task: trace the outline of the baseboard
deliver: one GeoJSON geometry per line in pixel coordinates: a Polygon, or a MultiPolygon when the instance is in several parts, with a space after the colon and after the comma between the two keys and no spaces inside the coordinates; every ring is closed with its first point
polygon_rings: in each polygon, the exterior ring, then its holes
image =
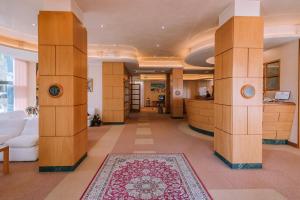
{"type": "Polygon", "coordinates": [[[299,145],[293,142],[288,141],[288,145],[293,146],[291,147],[299,148],[299,145]]]}
{"type": "Polygon", "coordinates": [[[39,167],[39,172],[67,172],[74,171],[87,156],[87,153],[86,153],[72,166],[45,166],[39,167]]]}
{"type": "Polygon", "coordinates": [[[283,140],[269,139],[263,139],[263,144],[267,144],[278,145],[284,145],[288,144],[288,140],[283,140]]]}
{"type": "Polygon", "coordinates": [[[209,131],[194,127],[195,126],[189,125],[190,128],[195,131],[208,136],[213,137],[214,137],[214,132],[209,131]]]}
{"type": "Polygon", "coordinates": [[[220,159],[228,166],[232,169],[262,169],[262,163],[232,163],[227,160],[221,155],[217,152],[216,151],[214,152],[215,156],[216,156],[220,159]]]}

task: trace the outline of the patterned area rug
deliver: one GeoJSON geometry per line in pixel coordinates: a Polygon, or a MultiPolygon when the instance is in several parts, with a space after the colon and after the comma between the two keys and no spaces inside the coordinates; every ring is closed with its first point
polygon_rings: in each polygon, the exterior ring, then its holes
{"type": "Polygon", "coordinates": [[[212,199],[202,183],[193,170],[184,154],[110,154],[106,159],[96,174],[81,198],[85,200],[93,200],[97,199],[106,200],[162,200],[166,199],[183,200],[203,200],[212,199]]]}

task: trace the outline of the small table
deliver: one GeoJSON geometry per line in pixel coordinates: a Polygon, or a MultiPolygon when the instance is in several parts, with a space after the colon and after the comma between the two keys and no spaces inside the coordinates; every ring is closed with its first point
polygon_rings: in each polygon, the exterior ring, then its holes
{"type": "Polygon", "coordinates": [[[9,172],[9,146],[1,145],[0,146],[0,152],[3,152],[3,172],[4,174],[8,174],[9,172]]]}

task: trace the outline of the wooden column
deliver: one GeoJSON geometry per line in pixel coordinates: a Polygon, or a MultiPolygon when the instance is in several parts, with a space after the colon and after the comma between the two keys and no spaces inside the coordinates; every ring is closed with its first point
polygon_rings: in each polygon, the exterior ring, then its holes
{"type": "Polygon", "coordinates": [[[40,112],[39,119],[39,132],[40,136],[39,143],[39,171],[69,171],[74,170],[86,155],[87,151],[87,34],[86,30],[81,23],[72,12],[41,11],[38,16],[39,26],[38,36],[39,50],[39,81],[38,79],[40,112]]]}
{"type": "Polygon", "coordinates": [[[215,44],[215,81],[215,128],[214,147],[216,155],[232,168],[262,168],[262,114],[263,110],[262,106],[263,94],[263,19],[260,17],[233,17],[223,25],[216,31],[215,44]]]}
{"type": "Polygon", "coordinates": [[[102,72],[103,98],[102,96],[103,102],[103,108],[102,119],[104,123],[109,124],[123,124],[125,121],[125,84],[126,76],[124,63],[118,62],[104,62],[102,68],[102,72]]]}
{"type": "Polygon", "coordinates": [[[173,118],[183,118],[183,69],[172,69],[172,72],[170,76],[170,98],[171,116],[173,118]]]}
{"type": "Polygon", "coordinates": [[[166,74],[166,87],[165,102],[165,107],[166,111],[165,111],[168,115],[170,112],[170,74],[166,74]]]}

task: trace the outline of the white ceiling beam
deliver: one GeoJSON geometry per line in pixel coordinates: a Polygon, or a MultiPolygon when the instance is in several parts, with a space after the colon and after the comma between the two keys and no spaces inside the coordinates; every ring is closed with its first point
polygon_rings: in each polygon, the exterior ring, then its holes
{"type": "Polygon", "coordinates": [[[236,16],[259,16],[261,15],[261,11],[260,6],[261,8],[261,4],[260,0],[234,0],[234,2],[229,5],[219,16],[219,26],[223,25],[226,21],[228,21],[231,17],[236,16]]]}
{"type": "Polygon", "coordinates": [[[83,13],[79,6],[78,5],[75,0],[43,0],[43,6],[42,10],[45,11],[68,11],[73,12],[82,23],[84,23],[83,18],[83,13]]]}

